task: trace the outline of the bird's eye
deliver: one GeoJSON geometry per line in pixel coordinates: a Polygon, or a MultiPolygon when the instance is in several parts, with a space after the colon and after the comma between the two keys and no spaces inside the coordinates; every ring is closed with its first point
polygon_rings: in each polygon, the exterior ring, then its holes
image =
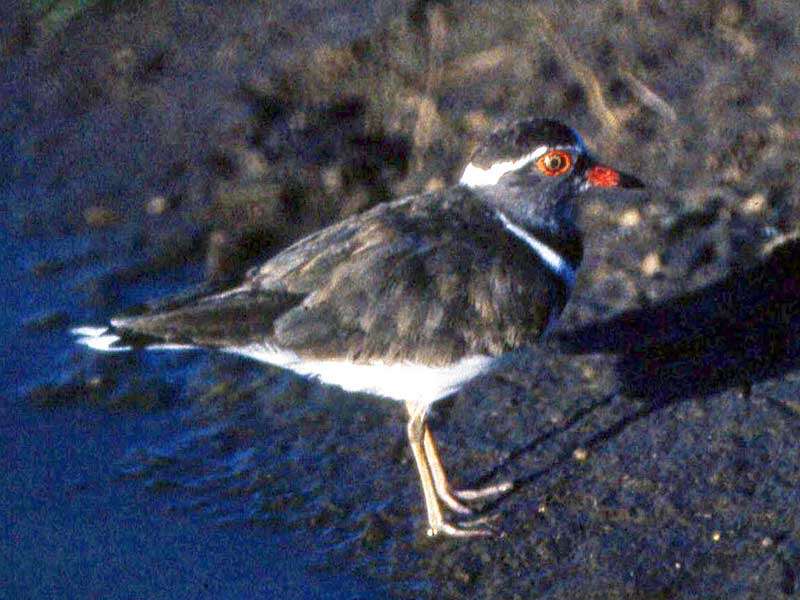
{"type": "Polygon", "coordinates": [[[561,150],[551,150],[539,159],[536,164],[540,171],[546,175],[551,176],[561,175],[567,172],[572,166],[572,157],[568,152],[561,150]]]}

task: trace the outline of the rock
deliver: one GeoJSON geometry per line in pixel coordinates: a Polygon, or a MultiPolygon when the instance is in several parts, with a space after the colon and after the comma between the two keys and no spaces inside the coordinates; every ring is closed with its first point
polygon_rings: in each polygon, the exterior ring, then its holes
{"type": "Polygon", "coordinates": [[[650,252],[643,260],[641,264],[641,270],[644,275],[648,277],[651,277],[657,274],[662,268],[661,258],[657,252],[650,252]]]}
{"type": "Polygon", "coordinates": [[[146,212],[150,215],[156,216],[161,215],[169,208],[169,203],[166,197],[162,195],[156,195],[149,199],[146,204],[146,212]]]}
{"type": "Polygon", "coordinates": [[[638,210],[634,208],[623,211],[619,218],[619,222],[621,226],[626,227],[634,227],[640,224],[641,220],[641,216],[638,210]]]}

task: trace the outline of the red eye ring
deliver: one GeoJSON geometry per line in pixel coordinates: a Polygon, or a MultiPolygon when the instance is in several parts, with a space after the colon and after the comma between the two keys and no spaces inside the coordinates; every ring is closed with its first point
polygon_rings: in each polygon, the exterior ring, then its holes
{"type": "Polygon", "coordinates": [[[536,166],[541,172],[548,176],[556,176],[561,175],[569,171],[573,163],[572,157],[568,152],[561,150],[550,150],[536,161],[536,166]]]}

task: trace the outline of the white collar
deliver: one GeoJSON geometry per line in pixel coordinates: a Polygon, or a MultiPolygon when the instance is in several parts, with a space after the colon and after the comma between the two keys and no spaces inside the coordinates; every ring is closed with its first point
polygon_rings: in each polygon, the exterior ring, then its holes
{"type": "Polygon", "coordinates": [[[524,229],[511,221],[501,212],[497,210],[496,214],[503,224],[505,228],[531,248],[541,259],[549,269],[565,283],[570,291],[574,287],[576,279],[576,270],[570,265],[568,261],[549,246],[534,237],[524,229]]]}

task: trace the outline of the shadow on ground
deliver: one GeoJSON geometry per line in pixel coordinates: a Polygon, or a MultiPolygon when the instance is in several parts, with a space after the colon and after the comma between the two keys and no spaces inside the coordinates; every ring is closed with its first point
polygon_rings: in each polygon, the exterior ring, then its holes
{"type": "Polygon", "coordinates": [[[663,403],[689,397],[703,397],[722,391],[738,387],[748,391],[754,383],[783,375],[797,368],[800,362],[800,244],[794,240],[779,247],[756,267],[731,274],[723,280],[686,295],[644,308],[626,312],[613,318],[562,334],[559,340],[565,350],[577,353],[603,352],[620,355],[617,371],[622,391],[632,397],[644,398],[656,403],[663,403]]]}
{"type": "MultiPolygon", "coordinates": [[[[537,481],[548,471],[571,460],[576,450],[591,450],[606,443],[633,423],[677,403],[729,391],[738,392],[746,401],[754,384],[786,375],[800,365],[800,242],[792,240],[776,248],[759,266],[732,274],[721,281],[681,297],[644,308],[625,312],[615,317],[560,334],[555,343],[561,352],[579,354],[601,353],[616,355],[616,390],[577,410],[556,427],[550,429],[510,452],[507,458],[479,478],[474,485],[485,484],[527,454],[535,452],[546,442],[570,431],[589,415],[610,405],[619,393],[641,402],[641,407],[631,412],[609,427],[593,434],[582,442],[565,447],[557,460],[547,467],[515,478],[515,488],[508,496],[537,481]]],[[[800,427],[800,405],[772,399],[772,405],[800,427]]],[[[487,510],[503,506],[504,497],[486,506],[487,510]]]]}

